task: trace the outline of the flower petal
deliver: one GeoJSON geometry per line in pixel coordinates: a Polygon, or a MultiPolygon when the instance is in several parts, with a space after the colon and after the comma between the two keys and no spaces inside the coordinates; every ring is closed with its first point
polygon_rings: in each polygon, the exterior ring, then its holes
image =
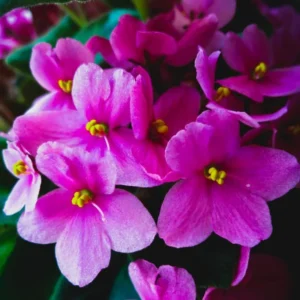
{"type": "Polygon", "coordinates": [[[237,286],[245,277],[246,273],[248,269],[249,260],[251,248],[245,247],[241,247],[240,254],[240,256],[236,272],[235,276],[231,285],[233,286],[237,286]]]}
{"type": "Polygon", "coordinates": [[[179,248],[184,247],[191,247],[201,243],[209,237],[212,232],[211,217],[211,206],[205,177],[204,175],[181,181],[174,185],[167,194],[162,205],[158,221],[158,231],[160,238],[162,238],[168,246],[179,248]]]}
{"type": "Polygon", "coordinates": [[[251,193],[245,189],[236,186],[231,178],[225,178],[227,179],[222,186],[215,183],[213,188],[211,188],[211,199],[213,199],[212,218],[212,226],[215,233],[228,240],[232,243],[247,247],[252,247],[256,245],[261,241],[269,238],[272,232],[271,218],[268,206],[264,199],[251,193]]]}
{"type": "Polygon", "coordinates": [[[31,211],[35,208],[39,193],[41,184],[41,176],[38,174],[37,174],[32,175],[32,176],[30,184],[31,186],[29,193],[27,196],[27,200],[25,206],[25,211],[31,211]]]}
{"type": "Polygon", "coordinates": [[[227,162],[228,168],[228,174],[233,174],[241,187],[269,201],[281,197],[294,187],[300,180],[300,167],[295,157],[288,153],[281,150],[258,146],[247,146],[245,147],[241,147],[238,153],[232,160],[227,162]]]}
{"type": "Polygon", "coordinates": [[[66,226],[64,230],[58,238],[55,250],[58,265],[63,275],[73,284],[82,287],[92,282],[102,269],[108,267],[110,260],[110,245],[109,240],[104,230],[104,226],[97,210],[92,205],[87,205],[82,208],[76,208],[76,212],[66,226]]]}
{"type": "Polygon", "coordinates": [[[189,14],[192,12],[200,14],[207,10],[212,4],[214,0],[204,0],[200,1],[190,0],[182,0],[182,5],[186,13],[187,12],[189,14]]]}
{"type": "Polygon", "coordinates": [[[115,251],[125,253],[129,253],[141,250],[149,246],[152,242],[157,232],[156,225],[152,217],[140,201],[132,194],[124,190],[116,189],[114,193],[110,195],[102,196],[97,199],[97,203],[103,212],[105,219],[104,225],[111,242],[111,248],[115,251]]]}
{"type": "Polygon", "coordinates": [[[44,244],[55,243],[69,221],[75,208],[73,207],[71,202],[73,195],[71,192],[61,189],[57,189],[39,198],[35,210],[28,212],[24,212],[20,218],[17,227],[19,235],[24,239],[33,243],[44,244]]]}

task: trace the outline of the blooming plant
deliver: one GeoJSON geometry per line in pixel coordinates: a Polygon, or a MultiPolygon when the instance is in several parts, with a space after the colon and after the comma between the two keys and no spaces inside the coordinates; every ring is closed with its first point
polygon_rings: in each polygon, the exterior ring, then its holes
{"type": "MultiPolygon", "coordinates": [[[[184,0],[159,2],[151,0],[129,1],[62,1],[56,6],[17,8],[18,0],[0,4],[0,28],[1,88],[4,92],[0,99],[0,124],[3,165],[14,177],[1,170],[0,204],[3,211],[0,215],[0,299],[68,299],[219,300],[223,299],[250,300],[278,300],[299,299],[293,290],[293,272],[290,267],[298,257],[298,251],[293,257],[294,239],[287,239],[287,232],[296,231],[298,219],[293,205],[299,195],[300,173],[300,45],[300,15],[295,6],[287,5],[273,7],[261,0],[184,0]],[[39,24],[37,14],[44,15],[50,29],[41,36],[46,24],[39,24]],[[21,282],[22,289],[10,288],[21,282]],[[285,251],[279,252],[281,244],[286,244],[285,251]]],[[[26,0],[25,5],[32,5],[32,1],[26,0]]]]}

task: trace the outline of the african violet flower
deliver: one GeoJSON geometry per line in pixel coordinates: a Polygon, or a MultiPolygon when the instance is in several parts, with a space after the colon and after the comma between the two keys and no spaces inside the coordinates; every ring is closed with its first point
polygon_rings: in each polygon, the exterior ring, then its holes
{"type": "Polygon", "coordinates": [[[77,110],[55,111],[48,111],[24,115],[16,119],[13,128],[13,130],[20,142],[29,150],[31,154],[35,155],[37,148],[42,144],[48,141],[60,141],[67,145],[74,147],[81,147],[88,151],[95,151],[100,158],[107,151],[113,155],[117,168],[118,177],[116,182],[120,184],[134,186],[152,186],[160,183],[149,177],[135,161],[132,155],[131,150],[137,142],[134,137],[131,129],[127,128],[130,122],[130,98],[133,85],[135,81],[132,75],[124,70],[120,69],[104,70],[95,64],[87,64],[79,67],[75,75],[73,83],[72,94],[74,104],[77,110]]]}
{"type": "Polygon", "coordinates": [[[162,205],[158,221],[158,234],[169,245],[177,248],[194,246],[204,241],[213,232],[235,244],[251,247],[270,236],[272,229],[270,213],[266,201],[271,201],[283,195],[295,186],[300,181],[300,167],[295,157],[283,151],[259,146],[240,146],[239,127],[238,121],[225,111],[206,111],[200,115],[197,122],[188,124],[185,129],[178,132],[169,142],[166,149],[166,159],[172,170],[182,173],[183,180],[175,184],[167,194],[162,205]]]}
{"type": "Polygon", "coordinates": [[[290,95],[300,91],[300,66],[296,66],[288,68],[276,69],[272,69],[272,51],[269,41],[264,32],[258,29],[256,25],[250,25],[243,31],[242,38],[232,32],[227,33],[224,45],[222,51],[223,56],[228,65],[234,70],[243,74],[243,75],[231,77],[218,81],[221,85],[244,95],[257,102],[263,102],[264,96],[275,97],[290,95]]]}
{"type": "Polygon", "coordinates": [[[72,90],[74,75],[77,69],[81,64],[93,62],[94,58],[93,54],[83,45],[79,41],[69,38],[58,40],[55,48],[53,50],[51,45],[47,43],[40,43],[35,46],[32,51],[32,55],[30,61],[30,66],[33,76],[42,87],[51,92],[37,99],[29,111],[31,113],[46,110],[74,109],[74,106],[71,94],[72,90]]]}
{"type": "Polygon", "coordinates": [[[131,149],[137,161],[150,176],[160,181],[173,181],[179,178],[170,168],[165,161],[165,148],[169,139],[186,125],[190,122],[195,121],[200,109],[200,95],[197,90],[191,87],[184,86],[180,87],[173,87],[158,98],[154,105],[153,100],[153,91],[150,77],[146,71],[140,67],[133,70],[136,75],[136,82],[132,90],[131,111],[131,122],[134,136],[142,142],[131,149]]]}
{"type": "Polygon", "coordinates": [[[0,59],[4,58],[10,52],[19,46],[28,42],[35,38],[36,34],[33,24],[33,20],[31,11],[27,9],[23,9],[19,8],[21,9],[16,9],[11,11],[0,17],[0,59]]]}
{"type": "Polygon", "coordinates": [[[119,23],[113,31],[109,40],[96,36],[92,38],[88,41],[87,46],[95,53],[100,52],[106,61],[113,66],[119,67],[130,68],[137,64],[145,65],[146,61],[145,52],[153,58],[159,58],[164,57],[167,64],[175,66],[182,66],[191,62],[196,56],[198,44],[204,46],[208,45],[217,29],[217,19],[214,15],[210,15],[201,20],[192,24],[184,34],[180,35],[176,32],[164,31],[165,26],[160,26],[160,20],[154,19],[145,24],[130,15],[121,16],[119,23]]]}
{"type": "Polygon", "coordinates": [[[58,265],[64,276],[75,285],[84,286],[93,281],[100,271],[109,265],[111,250],[124,253],[134,252],[143,249],[151,244],[156,234],[156,226],[150,214],[136,197],[125,190],[115,189],[116,177],[116,170],[113,159],[109,156],[100,159],[95,153],[90,153],[81,148],[72,149],[59,144],[50,142],[40,146],[36,160],[38,169],[56,184],[58,188],[40,198],[34,211],[23,213],[19,220],[17,228],[21,237],[31,242],[42,244],[56,243],[55,251],[58,265]]]}
{"type": "Polygon", "coordinates": [[[19,145],[15,143],[8,143],[8,148],[3,151],[3,157],[5,164],[7,168],[18,180],[11,192],[5,204],[4,209],[5,214],[10,215],[19,212],[25,205],[25,211],[29,211],[33,210],[35,206],[37,201],[41,183],[41,177],[35,168],[32,160],[28,153],[19,145]]]}
{"type": "Polygon", "coordinates": [[[188,300],[196,300],[196,288],[195,283],[191,275],[184,269],[167,265],[161,266],[158,268],[153,264],[145,260],[138,260],[129,264],[129,275],[135,288],[142,300],[188,300]]]}
{"type": "Polygon", "coordinates": [[[251,254],[249,261],[250,249],[248,248],[242,248],[239,267],[237,271],[236,280],[233,281],[232,285],[229,289],[213,288],[208,288],[202,300],[229,300],[233,299],[238,300],[265,300],[269,299],[276,300],[283,300],[290,299],[289,294],[290,283],[289,280],[289,274],[287,266],[283,261],[276,257],[260,254],[251,254]]]}
{"type": "Polygon", "coordinates": [[[288,111],[285,106],[277,111],[278,112],[268,114],[256,115],[251,115],[251,116],[244,111],[244,103],[236,97],[228,87],[221,86],[215,91],[215,77],[216,67],[219,56],[221,53],[220,51],[216,51],[209,55],[205,51],[203,48],[199,47],[199,51],[197,57],[195,61],[195,65],[197,73],[197,80],[209,102],[206,107],[212,109],[224,109],[234,117],[248,126],[256,128],[260,126],[259,122],[265,122],[274,120],[279,118],[288,111]]]}

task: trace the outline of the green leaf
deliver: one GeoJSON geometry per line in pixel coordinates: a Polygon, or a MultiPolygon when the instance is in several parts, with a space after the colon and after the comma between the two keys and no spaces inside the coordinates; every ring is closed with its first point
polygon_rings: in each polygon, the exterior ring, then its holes
{"type": "MultiPolygon", "coordinates": [[[[12,52],[5,60],[6,64],[20,72],[27,74],[31,76],[29,65],[29,61],[31,56],[32,49],[37,43],[44,42],[50,43],[53,46],[55,46],[57,39],[74,35],[79,28],[80,27],[73,22],[70,17],[66,16],[54,27],[44,35],[37,39],[33,42],[12,52]]],[[[8,0],[3,0],[6,1],[8,0]]]]}
{"type": "MultiPolygon", "coordinates": [[[[57,4],[61,4],[71,2],[70,0],[0,0],[0,15],[2,15],[11,10],[15,8],[22,7],[32,6],[40,4],[52,4],[50,3],[57,4]]],[[[89,0],[76,0],[79,2],[86,2],[89,0]]]]}
{"type": "Polygon", "coordinates": [[[136,8],[139,13],[140,16],[142,20],[146,20],[149,16],[149,1],[145,0],[132,0],[132,1],[136,8]]]}
{"type": "Polygon", "coordinates": [[[128,273],[128,264],[129,266],[128,262],[121,270],[116,278],[110,295],[109,300],[116,300],[129,299],[133,300],[140,299],[132,283],[128,273]]]}
{"type": "Polygon", "coordinates": [[[103,2],[104,2],[110,6],[113,7],[117,7],[128,8],[133,7],[132,1],[130,0],[103,0],[103,2]]]}

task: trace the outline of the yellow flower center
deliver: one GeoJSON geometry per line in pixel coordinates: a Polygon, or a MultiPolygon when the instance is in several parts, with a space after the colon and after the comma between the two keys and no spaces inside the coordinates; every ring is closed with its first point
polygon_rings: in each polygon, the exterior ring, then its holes
{"type": "Polygon", "coordinates": [[[216,92],[215,99],[215,101],[219,102],[220,101],[224,98],[228,97],[231,93],[230,89],[226,87],[219,87],[216,92]]]}
{"type": "Polygon", "coordinates": [[[259,80],[263,78],[268,70],[267,66],[264,62],[260,62],[255,68],[253,72],[252,77],[255,80],[259,80]]]}
{"type": "Polygon", "coordinates": [[[97,123],[97,121],[95,120],[90,120],[86,125],[86,130],[89,131],[92,136],[104,137],[108,132],[108,126],[106,124],[102,123],[97,123]]]}
{"type": "Polygon", "coordinates": [[[162,134],[166,134],[168,131],[168,127],[163,120],[159,119],[158,119],[152,123],[152,124],[157,132],[157,133],[162,134]]]}
{"type": "Polygon", "coordinates": [[[93,198],[93,194],[88,190],[86,189],[84,189],[80,191],[74,193],[74,195],[72,199],[72,204],[75,205],[76,205],[81,208],[85,205],[91,202],[93,198]]]}
{"type": "Polygon", "coordinates": [[[206,178],[219,184],[220,185],[222,185],[223,184],[225,179],[227,175],[225,171],[223,170],[218,170],[217,168],[213,167],[209,167],[204,170],[204,174],[206,178]]]}
{"type": "Polygon", "coordinates": [[[13,166],[12,170],[15,175],[18,176],[22,175],[27,173],[28,167],[25,163],[24,161],[20,160],[16,162],[13,166]]]}
{"type": "Polygon", "coordinates": [[[73,84],[72,80],[66,80],[68,81],[60,80],[58,82],[59,87],[61,88],[63,92],[67,93],[71,93],[72,89],[72,84],[73,84]]]}
{"type": "Polygon", "coordinates": [[[299,135],[300,133],[300,124],[295,124],[297,125],[292,125],[288,127],[288,131],[292,134],[295,135],[299,135]]]}

